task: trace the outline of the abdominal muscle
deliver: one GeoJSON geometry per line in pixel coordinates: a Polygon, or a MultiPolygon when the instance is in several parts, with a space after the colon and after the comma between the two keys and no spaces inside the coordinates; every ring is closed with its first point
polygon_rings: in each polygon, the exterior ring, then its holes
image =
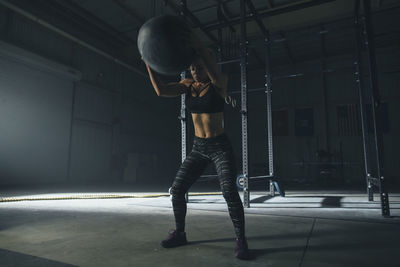
{"type": "Polygon", "coordinates": [[[220,112],[216,113],[208,113],[192,114],[192,118],[194,126],[195,134],[195,136],[202,138],[208,138],[217,136],[223,133],[224,132],[223,123],[223,112],[220,112]]]}

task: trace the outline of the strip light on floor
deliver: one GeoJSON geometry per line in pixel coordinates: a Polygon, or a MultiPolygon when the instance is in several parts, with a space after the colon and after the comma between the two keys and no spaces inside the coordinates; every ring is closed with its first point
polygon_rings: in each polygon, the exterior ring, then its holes
{"type": "MultiPolygon", "coordinates": [[[[91,194],[73,195],[65,196],[67,195],[53,196],[32,196],[10,197],[0,197],[0,202],[10,202],[25,201],[48,200],[63,200],[86,199],[106,199],[129,198],[148,198],[167,197],[171,196],[167,192],[162,194],[149,194],[145,195],[133,194],[91,194]]],[[[189,193],[189,196],[214,195],[222,195],[222,192],[206,192],[202,193],[189,193]]]]}

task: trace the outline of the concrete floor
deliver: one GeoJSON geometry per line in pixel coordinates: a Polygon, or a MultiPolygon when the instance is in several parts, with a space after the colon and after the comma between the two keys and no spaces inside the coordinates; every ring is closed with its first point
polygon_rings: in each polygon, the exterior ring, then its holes
{"type": "MultiPolygon", "coordinates": [[[[241,261],[233,258],[234,240],[233,228],[227,212],[226,205],[221,195],[203,195],[191,196],[188,206],[186,229],[189,245],[172,249],[165,249],[159,246],[160,242],[174,226],[171,204],[168,196],[149,198],[73,199],[0,202],[0,266],[42,266],[46,267],[61,266],[205,266],[280,266],[400,266],[400,194],[390,194],[392,218],[381,218],[379,198],[372,202],[368,202],[365,194],[358,192],[322,192],[288,191],[285,198],[279,196],[271,197],[265,192],[251,192],[251,208],[246,209],[246,228],[252,261],[241,261]]],[[[49,198],[69,195],[67,194],[52,194],[50,189],[43,195],[39,191],[9,190],[0,193],[3,200],[11,196],[49,198]]],[[[133,194],[113,192],[114,196],[144,196],[152,193],[133,194]]],[[[69,194],[75,196],[88,194],[82,193],[69,194]]]]}

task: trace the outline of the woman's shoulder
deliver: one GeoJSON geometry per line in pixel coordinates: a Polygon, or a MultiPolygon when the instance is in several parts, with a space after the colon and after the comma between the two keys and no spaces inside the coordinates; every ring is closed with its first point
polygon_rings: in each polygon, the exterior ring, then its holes
{"type": "Polygon", "coordinates": [[[221,95],[221,97],[225,98],[227,93],[228,80],[228,76],[225,74],[221,73],[219,80],[211,82],[216,91],[221,95]]]}

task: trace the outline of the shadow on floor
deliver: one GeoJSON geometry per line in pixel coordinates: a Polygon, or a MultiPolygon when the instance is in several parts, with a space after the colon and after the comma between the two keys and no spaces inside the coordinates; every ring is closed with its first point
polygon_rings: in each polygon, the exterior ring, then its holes
{"type": "Polygon", "coordinates": [[[0,253],[1,265],[3,267],[25,266],[29,266],[52,267],[77,267],[77,266],[56,261],[43,258],[22,253],[12,251],[4,249],[0,249],[0,253]]]}
{"type": "Polygon", "coordinates": [[[250,201],[250,203],[263,203],[268,200],[274,198],[273,196],[267,195],[268,196],[263,196],[255,198],[250,201]]]}

